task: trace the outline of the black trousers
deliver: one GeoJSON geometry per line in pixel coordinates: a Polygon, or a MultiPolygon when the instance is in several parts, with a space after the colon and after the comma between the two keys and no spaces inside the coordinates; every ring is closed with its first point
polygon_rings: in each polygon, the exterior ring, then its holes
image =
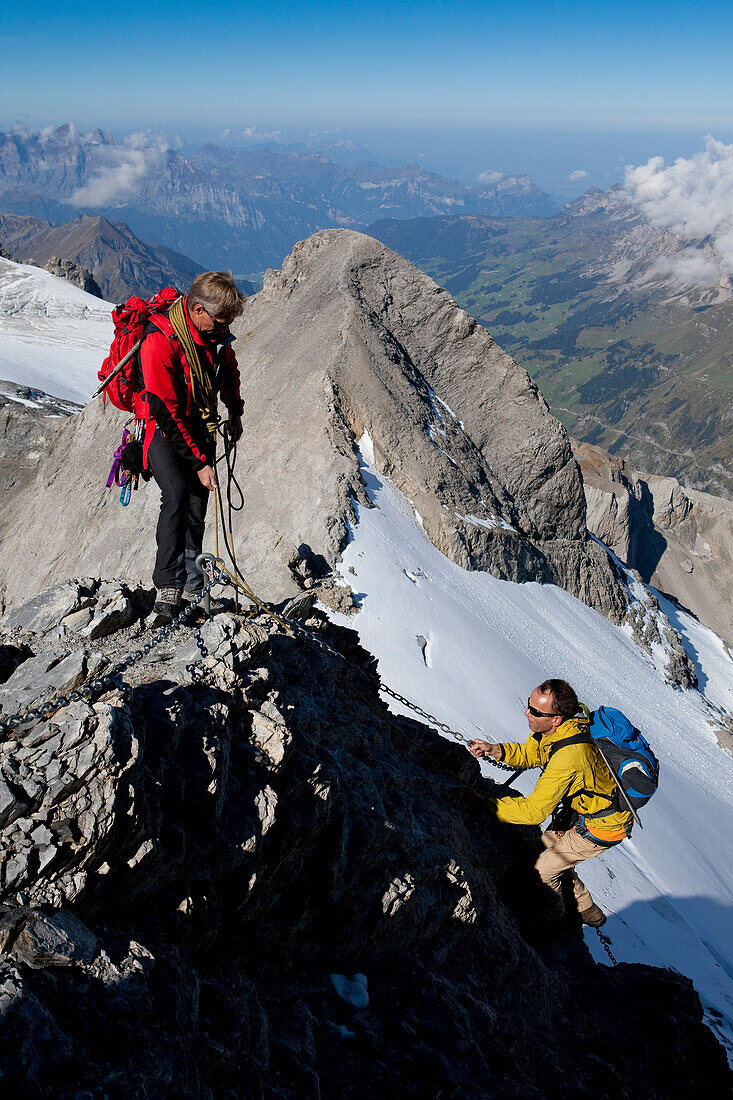
{"type": "Polygon", "coordinates": [[[154,478],[161,490],[161,504],[156,533],[157,551],[153,582],[157,589],[168,588],[184,588],[188,591],[200,591],[203,585],[202,574],[195,568],[195,560],[202,550],[206,513],[210,491],[201,484],[197,474],[175,450],[167,439],[158,430],[149,447],[148,464],[154,478]]]}

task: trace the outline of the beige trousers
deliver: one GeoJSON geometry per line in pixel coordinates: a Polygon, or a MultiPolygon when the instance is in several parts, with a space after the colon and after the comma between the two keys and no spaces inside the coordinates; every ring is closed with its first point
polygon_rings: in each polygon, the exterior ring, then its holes
{"type": "Polygon", "coordinates": [[[552,889],[557,899],[557,911],[560,916],[564,910],[561,885],[563,875],[567,873],[572,883],[573,891],[579,912],[585,911],[594,904],[592,896],[574,869],[580,862],[609,851],[608,847],[596,844],[580,835],[573,828],[560,836],[555,832],[548,829],[542,835],[541,840],[546,850],[538,858],[535,867],[543,883],[552,889]]]}

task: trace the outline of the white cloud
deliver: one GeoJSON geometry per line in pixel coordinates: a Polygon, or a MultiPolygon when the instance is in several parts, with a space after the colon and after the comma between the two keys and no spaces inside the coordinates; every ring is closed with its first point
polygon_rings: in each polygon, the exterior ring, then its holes
{"type": "Polygon", "coordinates": [[[568,181],[578,181],[585,178],[589,177],[590,173],[586,170],[582,169],[578,169],[571,172],[568,176],[568,181]]]}
{"type": "Polygon", "coordinates": [[[133,197],[138,194],[146,177],[164,168],[170,143],[162,137],[140,132],[127,137],[122,145],[96,145],[95,149],[93,175],[65,201],[73,207],[105,207],[133,197]]]}
{"type": "Polygon", "coordinates": [[[710,287],[718,285],[719,277],[715,264],[699,250],[688,248],[672,255],[659,257],[653,265],[653,270],[665,276],[671,276],[679,283],[684,286],[710,287]]]}
{"type": "Polygon", "coordinates": [[[242,137],[248,140],[265,141],[277,141],[281,136],[281,130],[265,131],[261,131],[255,126],[249,126],[242,131],[242,137]]]}
{"type": "MultiPolygon", "coordinates": [[[[707,135],[705,139],[705,151],[688,158],[679,158],[667,167],[662,157],[654,157],[640,167],[627,166],[624,187],[627,197],[638,207],[654,226],[667,228],[679,236],[699,241],[708,238],[725,272],[733,274],[733,145],[727,145],[707,135]]],[[[703,264],[699,255],[689,249],[677,256],[682,259],[682,270],[690,273],[699,271],[706,280],[713,265],[709,259],[703,264]]]]}
{"type": "Polygon", "coordinates": [[[496,170],[488,170],[479,174],[478,180],[483,183],[491,184],[499,182],[503,177],[503,173],[496,170]]]}

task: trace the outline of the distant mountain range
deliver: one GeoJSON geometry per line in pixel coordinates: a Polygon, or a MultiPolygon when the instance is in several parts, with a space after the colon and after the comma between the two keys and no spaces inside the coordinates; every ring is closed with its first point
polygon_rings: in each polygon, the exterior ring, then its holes
{"type": "Polygon", "coordinates": [[[733,290],[709,240],[690,240],[651,225],[618,188],[607,192],[592,190],[551,218],[434,217],[407,221],[383,220],[371,225],[367,231],[418,265],[448,289],[537,380],[555,413],[577,438],[629,457],[635,468],[676,477],[686,485],[727,497],[733,496],[733,352],[729,343],[733,315],[733,290]],[[705,287],[684,279],[691,255],[718,269],[718,279],[705,287]]]}
{"type": "Polygon", "coordinates": [[[47,221],[23,215],[0,214],[0,245],[17,260],[24,262],[31,260],[43,265],[54,257],[72,261],[91,271],[105,298],[116,302],[134,294],[148,297],[165,285],[170,284],[186,291],[195,275],[204,269],[192,260],[163,246],[149,244],[138,239],[124,223],[112,223],[104,217],[82,215],[62,225],[53,225],[47,221]]]}
{"type": "MultiPolygon", "coordinates": [[[[279,153],[270,148],[249,151],[225,149],[209,144],[187,156],[164,145],[130,139],[123,143],[99,130],[81,136],[72,125],[35,133],[18,130],[0,134],[0,209],[58,222],[67,222],[70,209],[125,221],[134,234],[191,256],[205,267],[229,267],[238,275],[260,272],[279,263],[295,242],[324,227],[362,227],[375,219],[462,214],[549,216],[558,206],[526,176],[509,176],[493,182],[470,185],[432,173],[415,164],[393,169],[360,162],[346,167],[316,151],[279,153]]],[[[344,160],[345,149],[338,148],[334,153],[344,160]]]]}

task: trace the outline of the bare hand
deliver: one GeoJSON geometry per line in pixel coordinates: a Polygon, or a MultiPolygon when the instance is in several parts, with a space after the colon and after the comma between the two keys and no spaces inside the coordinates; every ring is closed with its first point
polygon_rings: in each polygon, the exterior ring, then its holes
{"type": "Polygon", "coordinates": [[[204,487],[210,491],[215,491],[216,487],[216,479],[214,471],[210,465],[207,465],[198,471],[198,477],[204,487]]]}
{"type": "Polygon", "coordinates": [[[242,434],[242,422],[240,414],[230,414],[228,422],[230,437],[234,443],[239,440],[242,434]]]}
{"type": "Polygon", "coordinates": [[[479,758],[490,757],[498,761],[503,753],[499,744],[493,744],[480,739],[476,739],[468,745],[468,750],[474,757],[479,758]]]}

